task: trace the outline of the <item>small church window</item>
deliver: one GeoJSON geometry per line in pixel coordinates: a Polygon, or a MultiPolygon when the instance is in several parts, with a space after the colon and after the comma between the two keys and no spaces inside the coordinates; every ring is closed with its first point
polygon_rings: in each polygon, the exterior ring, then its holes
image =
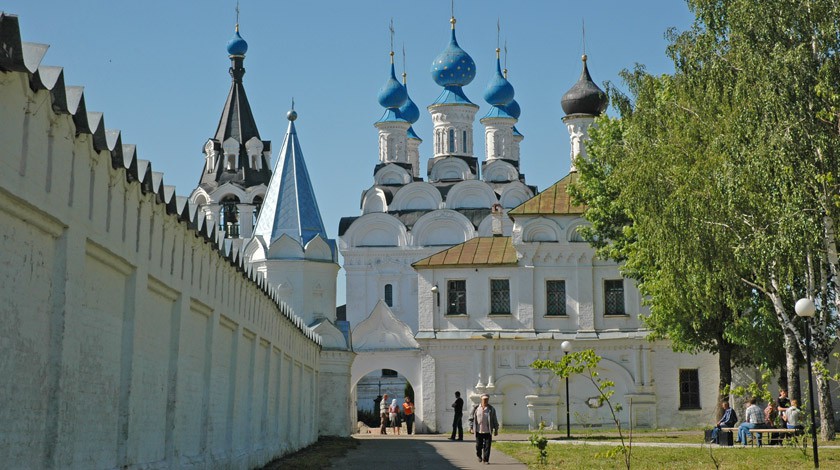
{"type": "Polygon", "coordinates": [[[566,315],[566,289],[564,280],[546,280],[546,315],[566,315]]]}
{"type": "Polygon", "coordinates": [[[508,279],[490,279],[491,295],[491,314],[511,314],[510,303],[510,288],[508,279]]]}
{"type": "Polygon", "coordinates": [[[237,202],[240,202],[234,197],[227,197],[221,201],[221,207],[219,225],[219,229],[225,232],[225,238],[239,238],[239,227],[237,202]]]}
{"type": "Polygon", "coordinates": [[[466,304],[466,280],[450,280],[447,284],[447,315],[467,315],[466,304]]]}
{"type": "Polygon", "coordinates": [[[236,155],[227,155],[226,158],[226,170],[229,171],[235,171],[236,169],[236,155]]]}
{"type": "Polygon", "coordinates": [[[605,309],[605,315],[624,315],[626,314],[624,302],[624,289],[623,280],[604,280],[604,287],[605,309]]]}
{"type": "Polygon", "coordinates": [[[455,133],[454,129],[449,129],[448,137],[449,137],[448,147],[449,153],[454,153],[455,151],[455,133]]]}
{"type": "Polygon", "coordinates": [[[253,225],[256,226],[256,224],[261,207],[263,202],[263,198],[260,196],[256,196],[253,200],[254,209],[253,210],[253,225]]]}
{"type": "Polygon", "coordinates": [[[689,409],[700,409],[700,395],[699,376],[698,369],[679,369],[679,376],[680,404],[680,410],[689,409]]]}
{"type": "Polygon", "coordinates": [[[389,308],[393,306],[393,285],[391,284],[386,284],[384,287],[384,300],[386,304],[389,308]]]}
{"type": "Polygon", "coordinates": [[[462,151],[463,153],[467,153],[467,143],[468,145],[467,138],[467,131],[463,130],[465,131],[462,131],[462,151]]]}

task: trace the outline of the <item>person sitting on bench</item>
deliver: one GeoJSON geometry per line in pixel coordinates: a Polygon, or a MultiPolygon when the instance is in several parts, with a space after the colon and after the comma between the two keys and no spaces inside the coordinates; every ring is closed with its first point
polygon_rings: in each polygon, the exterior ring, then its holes
{"type": "Polygon", "coordinates": [[[802,424],[802,420],[801,411],[798,407],[798,400],[792,400],[790,405],[785,412],[785,418],[787,425],[787,429],[791,429],[804,430],[804,425],[802,424]]]}
{"type": "MultiPolygon", "coordinates": [[[[764,426],[764,412],[756,403],[758,398],[752,397],[749,401],[749,406],[746,410],[745,415],[745,421],[739,426],[737,443],[738,442],[745,446],[746,445],[747,438],[752,436],[749,430],[764,426]]],[[[762,442],[761,437],[761,433],[757,433],[757,440],[760,447],[762,442]]]]}
{"type": "Polygon", "coordinates": [[[712,430],[710,442],[719,444],[719,433],[721,428],[730,428],[734,426],[738,419],[734,409],[731,408],[728,400],[721,401],[721,406],[724,411],[721,418],[712,430]]]}

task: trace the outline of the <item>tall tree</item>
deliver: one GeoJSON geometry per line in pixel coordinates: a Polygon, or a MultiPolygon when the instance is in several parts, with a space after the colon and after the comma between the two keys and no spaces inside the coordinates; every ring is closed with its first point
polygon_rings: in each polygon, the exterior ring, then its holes
{"type": "MultiPolygon", "coordinates": [[[[670,34],[669,54],[677,72],[672,76],[651,77],[640,68],[624,74],[630,96],[611,93],[622,114],[618,121],[602,120],[590,146],[590,161],[577,163],[581,173],[576,196],[590,207],[587,216],[593,225],[588,235],[602,255],[626,261],[626,270],[638,280],[653,304],[649,324],[680,347],[717,348],[725,352],[726,342],[714,339],[714,324],[725,325],[723,339],[748,347],[750,335],[784,335],[788,358],[785,369],[792,375],[797,370],[795,345],[803,352],[802,323],[791,313],[795,299],[807,295],[817,299],[818,315],[810,326],[815,345],[814,356],[826,365],[836,342],[840,284],[836,227],[840,206],[838,188],[840,169],[840,4],[833,0],[809,0],[802,2],[755,2],[748,0],[689,0],[697,20],[689,31],[670,34]],[[775,316],[775,328],[766,322],[766,311],[775,316]]],[[[834,438],[834,423],[827,377],[817,374],[823,438],[834,438]]]]}

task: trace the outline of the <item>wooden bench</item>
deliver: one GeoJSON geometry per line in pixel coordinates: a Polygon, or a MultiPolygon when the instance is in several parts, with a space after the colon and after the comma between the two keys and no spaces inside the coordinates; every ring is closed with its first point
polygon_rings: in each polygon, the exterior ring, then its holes
{"type": "MultiPolygon", "coordinates": [[[[753,434],[758,434],[762,435],[767,433],[774,434],[780,434],[785,435],[785,438],[789,438],[801,433],[803,431],[799,429],[773,428],[753,428],[748,431],[753,434]]],[[[737,435],[739,428],[737,427],[733,427],[731,428],[721,428],[721,432],[732,432],[737,435]]],[[[752,443],[754,445],[758,438],[753,438],[752,443]]],[[[761,447],[763,443],[759,442],[759,447],[761,447]]]]}

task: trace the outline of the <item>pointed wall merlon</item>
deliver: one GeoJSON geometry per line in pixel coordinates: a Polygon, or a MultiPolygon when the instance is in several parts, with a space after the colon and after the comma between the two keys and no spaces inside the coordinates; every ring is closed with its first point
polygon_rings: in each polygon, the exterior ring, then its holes
{"type": "MultiPolygon", "coordinates": [[[[199,236],[217,247],[222,246],[216,238],[218,234],[214,224],[206,224],[204,217],[197,208],[188,204],[177,205],[175,188],[164,184],[163,173],[153,171],[151,162],[137,158],[136,144],[122,144],[120,130],[106,130],[104,114],[100,112],[87,112],[83,86],[65,86],[63,67],[40,65],[49,47],[45,44],[25,43],[21,40],[18,17],[0,12],[0,42],[3,46],[3,52],[0,56],[0,72],[19,72],[27,74],[30,88],[35,92],[46,91],[50,92],[51,110],[58,115],[70,115],[76,129],[76,136],[86,134],[91,136],[89,141],[96,152],[108,151],[114,169],[123,169],[127,183],[139,182],[142,195],[151,194],[156,203],[165,205],[167,213],[186,225],[199,236]]],[[[309,329],[266,285],[257,283],[263,293],[286,312],[285,317],[310,339],[320,345],[320,338],[309,329]]],[[[243,277],[253,282],[241,267],[241,253],[232,256],[231,250],[226,252],[225,260],[239,267],[243,277]]]]}

